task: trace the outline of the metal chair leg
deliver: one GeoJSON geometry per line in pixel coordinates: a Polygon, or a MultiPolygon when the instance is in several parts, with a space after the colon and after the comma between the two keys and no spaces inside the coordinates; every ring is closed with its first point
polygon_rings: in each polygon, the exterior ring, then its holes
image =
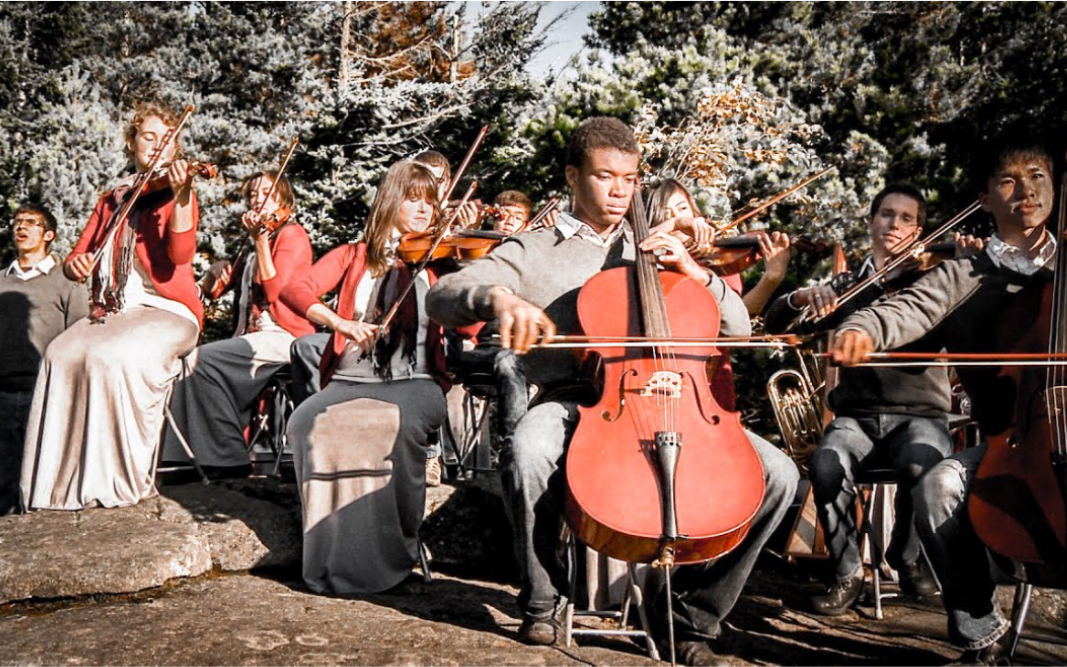
{"type": "Polygon", "coordinates": [[[1009,631],[1007,660],[1013,662],[1026,621],[1032,597],[1032,585],[1022,582],[1018,582],[1016,589],[1012,613],[1011,625],[1009,631]]]}
{"type": "Polygon", "coordinates": [[[176,423],[169,405],[169,403],[164,403],[164,415],[170,427],[177,437],[182,447],[201,479],[204,485],[209,485],[210,481],[206,474],[196,459],[195,455],[182,432],[176,423]]]}
{"type": "Polygon", "coordinates": [[[432,582],[432,574],[429,565],[429,556],[427,547],[425,546],[420,537],[417,537],[417,544],[420,567],[422,569],[424,582],[428,583],[432,582]]]}

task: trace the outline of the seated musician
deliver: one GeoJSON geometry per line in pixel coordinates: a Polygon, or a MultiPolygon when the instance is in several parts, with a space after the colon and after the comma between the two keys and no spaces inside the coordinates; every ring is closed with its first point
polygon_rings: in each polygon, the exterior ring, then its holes
{"type": "Polygon", "coordinates": [[[38,375],[29,421],[20,487],[24,509],[78,509],[98,505],[106,507],[130,505],[156,495],[155,474],[166,396],[181,367],[181,358],[195,348],[204,315],[192,269],[199,212],[188,162],[177,158],[178,141],[163,142],[180,118],[162,105],[149,103],[138,106],[125,132],[127,154],[139,174],[148,169],[158,148],[162,148],[162,163],[169,163],[159,189],[140,196],[120,233],[107,237],[108,223],[129,189],[119,188],[102,195],[63,269],[69,279],[81,281],[92,278],[91,316],[75,323],[50,343],[38,375]],[[94,253],[101,253],[94,268],[94,253]]]}
{"type": "MultiPolygon", "coordinates": [[[[937,586],[928,573],[912,519],[911,491],[922,476],[952,451],[946,415],[951,409],[950,385],[944,368],[931,367],[923,369],[869,368],[842,369],[827,401],[835,413],[809,463],[809,476],[828,551],[835,568],[835,581],[826,594],[814,596],[812,603],[816,612],[831,615],[841,614],[856,602],[863,590],[864,579],[858,541],[855,507],[855,480],[864,470],[891,468],[899,485],[895,503],[896,518],[885,561],[899,573],[902,591],[915,595],[935,594],[937,586]]],[[[835,280],[841,292],[880,269],[919,237],[926,218],[926,200],[918,190],[908,184],[892,184],[882,189],[872,200],[868,220],[871,253],[850,280],[835,280]]],[[[885,286],[876,283],[835,310],[837,293],[830,284],[797,290],[776,300],[767,313],[766,324],[769,332],[783,332],[806,305],[825,315],[817,329],[830,330],[850,314],[884,296],[885,286]]],[[[922,340],[905,348],[912,351],[940,351],[940,344],[922,340]]],[[[893,281],[898,288],[916,280],[922,274],[916,270],[893,281]]]]}
{"type": "MultiPolygon", "coordinates": [[[[234,291],[234,337],[200,346],[185,360],[187,375],[177,383],[170,403],[175,422],[201,465],[217,468],[244,469],[250,464],[244,432],[251,419],[255,400],[274,375],[289,363],[289,349],[296,337],[314,333],[314,328],[301,312],[294,312],[279,299],[282,290],[294,276],[303,276],[312,266],[312,251],[308,234],[295,218],[295,196],[288,179],[269,170],[251,175],[242,183],[241,192],[247,208],[240,221],[251,237],[251,251],[236,259],[236,267],[226,262],[213,268],[204,286],[206,293],[224,293],[214,288],[217,281],[227,281],[234,291]]],[[[164,437],[163,460],[181,461],[187,458],[175,431],[168,426],[164,437]]]]}
{"type": "MultiPolygon", "coordinates": [[[[1010,138],[997,145],[986,146],[974,175],[982,209],[993,216],[997,230],[981,252],[962,259],[945,261],[893,297],[857,312],[843,321],[833,348],[834,359],[845,364],[860,363],[873,351],[895,349],[928,335],[937,335],[950,352],[998,352],[1019,338],[1018,330],[1029,330],[1039,317],[1040,294],[1052,278],[1057,242],[1046,226],[1054,206],[1052,161],[1046,149],[1030,141],[1010,138]],[[1004,326],[1017,327],[1005,336],[1004,326]]],[[[927,473],[914,492],[915,522],[924,548],[941,585],[951,641],[965,651],[960,664],[992,664],[1002,649],[998,641],[1009,629],[996,600],[996,587],[989,569],[986,550],[972,527],[965,502],[977,469],[987,449],[984,444],[946,458],[927,473]]],[[[1004,398],[1009,391],[996,378],[999,368],[958,367],[958,374],[972,402],[972,413],[986,437],[1004,432],[1014,419],[1016,404],[1004,398]]]]}
{"type": "Polygon", "coordinates": [[[19,511],[19,482],[26,430],[35,382],[42,357],[51,339],[88,314],[88,296],[83,285],[68,280],[57,267],[57,261],[49,251],[57,233],[56,219],[45,207],[36,204],[24,203],[15,210],[11,226],[17,257],[0,275],[0,516],[19,511]]]}
{"type": "Polygon", "coordinates": [[[501,214],[493,217],[493,230],[509,235],[514,234],[526,224],[532,214],[532,201],[523,193],[516,190],[507,190],[497,195],[494,200],[494,206],[500,209],[501,214]]]}
{"type": "MultiPolygon", "coordinates": [[[[511,237],[488,256],[441,280],[431,291],[426,304],[431,317],[449,327],[484,321],[501,334],[502,344],[523,355],[541,336],[577,332],[576,294],[586,280],[602,270],[630,262],[636,253],[632,233],[624,218],[638,181],[640,153],[632,131],[619,120],[604,117],[586,120],[576,131],[568,146],[566,176],[573,193],[573,213],[560,215],[557,226],[511,237]]],[[[560,640],[559,621],[568,579],[558,556],[563,507],[561,461],[578,418],[575,388],[579,371],[577,359],[566,351],[535,350],[525,357],[526,373],[542,390],[537,403],[521,418],[508,449],[501,456],[503,484],[523,575],[519,603],[524,615],[518,638],[526,643],[548,645],[560,640]]],[[[722,621],[734,605],[762,547],[780,521],[793,498],[799,476],[794,465],[778,448],[750,434],[768,477],[765,500],[743,545],[713,564],[681,568],[676,580],[675,622],[681,659],[690,664],[708,664],[716,659],[707,642],[718,636],[722,621]]],[[[703,283],[721,304],[723,335],[748,335],[750,325],[742,299],[724,282],[697,265],[675,237],[658,231],[642,243],[640,252],[664,251],[658,261],[703,283]]],[[[625,489],[621,489],[619,503],[625,502],[625,489]]]]}
{"type": "MultiPolygon", "coordinates": [[[[692,239],[696,249],[706,252],[711,250],[716,233],[716,228],[700,216],[697,205],[688,189],[676,179],[663,179],[649,189],[649,219],[652,226],[662,225],[662,229],[669,230],[683,238],[692,239]]],[[[757,284],[741,297],[751,317],[760,315],[787,274],[791,254],[788,234],[776,231],[771,233],[761,231],[757,233],[760,251],[765,269],[757,284]]],[[[739,294],[743,291],[740,273],[723,277],[739,294]]]]}
{"type": "Polygon", "coordinates": [[[324,388],[303,402],[291,416],[286,433],[294,454],[303,514],[303,581],[318,593],[381,592],[403,582],[418,559],[417,535],[425,509],[425,467],[428,438],[443,424],[446,412],[443,331],[427,319],[423,303],[434,275],[425,270],[413,278],[411,269],[394,259],[400,234],[427,230],[435,215],[436,179],[425,166],[404,160],[391,166],[380,185],[370,211],[362,241],[334,248],[283,290],[282,301],[312,321],[333,330],[323,360],[324,388]],[[415,284],[384,336],[377,338],[378,324],[413,279],[415,284]],[[339,287],[336,311],[319,302],[321,296],[339,287]]]}

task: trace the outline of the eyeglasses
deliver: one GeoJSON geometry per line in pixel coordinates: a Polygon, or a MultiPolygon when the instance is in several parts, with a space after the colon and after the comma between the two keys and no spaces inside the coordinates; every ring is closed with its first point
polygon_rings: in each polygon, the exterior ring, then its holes
{"type": "Polygon", "coordinates": [[[21,228],[30,229],[35,227],[42,228],[44,227],[44,223],[36,218],[24,218],[11,221],[11,229],[17,230],[21,228]]]}

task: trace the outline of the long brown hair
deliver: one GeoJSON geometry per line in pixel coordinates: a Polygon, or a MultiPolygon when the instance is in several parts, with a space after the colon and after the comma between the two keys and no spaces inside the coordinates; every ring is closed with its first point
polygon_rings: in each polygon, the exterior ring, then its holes
{"type": "Polygon", "coordinates": [[[410,197],[421,197],[430,202],[435,202],[437,187],[433,173],[426,166],[410,161],[400,161],[391,166],[380,183],[366,223],[364,239],[367,244],[367,263],[372,275],[377,277],[386,273],[390,267],[389,259],[386,253],[386,248],[392,232],[397,211],[402,203],[410,197]]]}
{"type": "Polygon", "coordinates": [[[663,222],[668,218],[667,203],[675,193],[680,193],[686,196],[695,216],[700,214],[691,194],[682,183],[675,179],[663,179],[653,186],[648,188],[646,194],[649,204],[648,219],[650,225],[654,226],[663,222]]]}

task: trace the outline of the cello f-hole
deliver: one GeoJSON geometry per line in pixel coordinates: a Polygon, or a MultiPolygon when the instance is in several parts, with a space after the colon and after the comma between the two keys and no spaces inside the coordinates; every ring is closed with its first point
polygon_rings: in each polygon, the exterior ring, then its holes
{"type": "Polygon", "coordinates": [[[605,421],[614,422],[620,418],[625,407],[626,400],[625,395],[626,389],[625,385],[627,376],[632,374],[637,375],[636,369],[630,369],[621,374],[618,387],[618,410],[614,416],[607,410],[601,411],[601,416],[605,421]]]}

